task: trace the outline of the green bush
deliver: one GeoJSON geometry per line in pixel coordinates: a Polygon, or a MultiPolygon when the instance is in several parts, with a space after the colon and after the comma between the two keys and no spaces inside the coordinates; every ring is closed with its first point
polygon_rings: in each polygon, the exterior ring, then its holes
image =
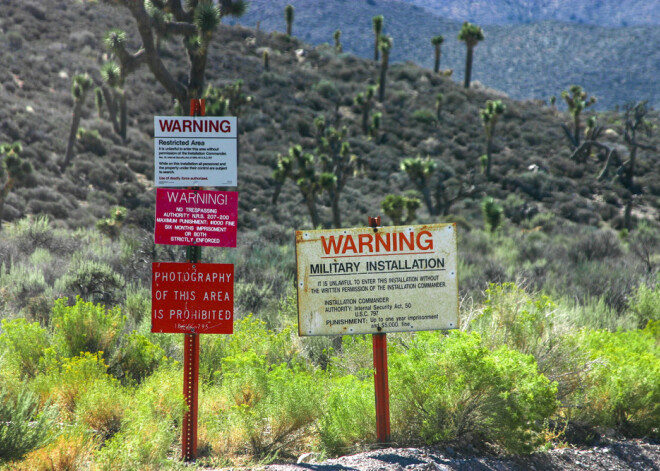
{"type": "Polygon", "coordinates": [[[651,288],[645,283],[640,284],[636,291],[631,298],[629,302],[629,306],[631,310],[637,318],[639,327],[644,327],[649,322],[656,322],[660,320],[660,284],[656,282],[651,288]]]}
{"type": "Polygon", "coordinates": [[[575,394],[574,401],[581,406],[575,409],[574,419],[593,426],[612,427],[629,436],[660,438],[660,323],[650,322],[644,330],[610,332],[601,330],[580,332],[577,336],[577,341],[590,356],[592,369],[587,373],[584,387],[575,394]]]}
{"type": "Polygon", "coordinates": [[[183,375],[180,367],[172,364],[166,364],[148,378],[133,392],[126,404],[120,430],[96,453],[95,458],[97,469],[112,471],[117,469],[154,470],[171,468],[171,462],[168,458],[174,447],[179,447],[181,438],[181,423],[186,406],[182,393],[182,381],[183,375]]]}
{"type": "Polygon", "coordinates": [[[0,387],[0,462],[20,459],[28,452],[44,444],[49,437],[53,435],[52,429],[55,423],[56,410],[48,405],[40,410],[38,397],[28,390],[23,389],[14,397],[4,387],[0,387]]]}
{"type": "Polygon", "coordinates": [[[480,335],[454,331],[447,336],[430,332],[420,332],[413,340],[409,348],[399,347],[390,355],[390,388],[397,393],[391,396],[395,432],[404,441],[422,441],[429,444],[468,435],[500,445],[509,452],[526,453],[543,444],[544,424],[557,408],[556,385],[539,373],[533,357],[504,347],[492,351],[483,346],[480,335]]]}
{"type": "Polygon", "coordinates": [[[37,322],[29,323],[23,318],[11,320],[2,319],[1,324],[0,343],[0,355],[5,355],[9,364],[20,372],[21,377],[34,377],[37,373],[39,369],[39,363],[44,354],[44,350],[50,345],[48,333],[46,329],[40,326],[37,322]]]}
{"type": "Polygon", "coordinates": [[[218,415],[218,433],[223,434],[232,434],[245,446],[253,457],[261,459],[272,457],[280,454],[292,456],[307,448],[305,441],[310,435],[310,428],[322,414],[322,390],[319,378],[301,367],[290,368],[286,363],[274,365],[266,361],[265,355],[258,355],[253,349],[224,359],[222,363],[224,372],[221,388],[222,393],[230,407],[218,415]]]}
{"type": "Polygon", "coordinates": [[[125,384],[139,383],[152,374],[167,358],[164,349],[153,343],[145,336],[136,332],[133,332],[121,338],[120,345],[112,360],[111,373],[125,384]]]}
{"type": "Polygon", "coordinates": [[[225,372],[223,359],[235,356],[247,351],[252,351],[257,355],[264,358],[267,364],[296,363],[296,347],[291,340],[291,328],[287,327],[278,332],[267,329],[266,323],[250,315],[234,322],[234,333],[230,335],[205,335],[200,338],[200,377],[201,381],[221,380],[225,372]]]}
{"type": "Polygon", "coordinates": [[[372,378],[360,379],[351,375],[333,377],[328,383],[329,388],[325,404],[325,412],[319,420],[319,430],[321,446],[324,451],[332,455],[344,454],[359,449],[364,445],[375,442],[375,430],[374,383],[372,378]]]}
{"type": "Polygon", "coordinates": [[[73,295],[78,295],[90,301],[103,303],[109,305],[117,304],[122,296],[122,291],[125,285],[124,278],[105,263],[87,259],[79,258],[72,263],[69,272],[56,281],[55,288],[62,293],[73,295]]]}
{"type": "Polygon", "coordinates": [[[77,401],[75,415],[75,420],[84,426],[87,430],[91,430],[100,440],[105,441],[109,439],[113,436],[120,430],[121,422],[125,413],[127,401],[125,397],[125,393],[117,382],[111,381],[100,381],[81,393],[77,401]]]}
{"type": "Polygon", "coordinates": [[[423,108],[416,110],[412,113],[412,118],[416,121],[423,124],[434,124],[437,120],[435,113],[429,109],[423,108]]]}
{"type": "Polygon", "coordinates": [[[115,379],[107,374],[107,366],[103,361],[101,354],[84,353],[75,357],[58,359],[51,349],[47,349],[43,360],[44,372],[37,375],[29,386],[40,395],[42,401],[50,400],[57,404],[62,420],[70,420],[75,414],[79,398],[88,391],[100,383],[116,383],[115,379]]]}
{"type": "Polygon", "coordinates": [[[85,352],[95,353],[100,351],[106,358],[110,358],[118,341],[125,322],[124,318],[119,307],[107,309],[101,304],[94,304],[77,297],[75,306],[67,306],[68,298],[61,298],[55,301],[52,313],[52,321],[53,343],[59,353],[65,357],[73,357],[85,352]]]}

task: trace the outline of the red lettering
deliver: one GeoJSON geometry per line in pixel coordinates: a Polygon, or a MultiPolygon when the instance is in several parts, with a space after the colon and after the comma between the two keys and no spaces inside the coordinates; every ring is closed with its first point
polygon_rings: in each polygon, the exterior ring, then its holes
{"type": "Polygon", "coordinates": [[[371,234],[359,234],[358,237],[359,253],[363,253],[365,247],[368,248],[368,253],[373,252],[373,238],[371,234]]]}
{"type": "Polygon", "coordinates": [[[391,250],[391,234],[389,233],[385,234],[386,238],[384,238],[382,233],[379,232],[375,234],[375,252],[381,252],[381,246],[383,251],[388,252],[391,250]]]}
{"type": "Polygon", "coordinates": [[[186,120],[188,119],[184,120],[183,121],[183,131],[186,132],[186,131],[190,132],[191,130],[191,124],[192,124],[191,120],[186,120]]]}
{"type": "Polygon", "coordinates": [[[353,236],[348,235],[345,242],[344,246],[342,250],[342,254],[346,253],[347,250],[351,250],[353,253],[357,253],[357,249],[355,245],[355,243],[352,237],[353,236]]]}
{"type": "Polygon", "coordinates": [[[424,250],[433,250],[433,241],[432,234],[428,231],[421,231],[416,238],[416,242],[419,249],[424,250]],[[426,240],[422,240],[422,236],[427,236],[426,240]]]}
{"type": "Polygon", "coordinates": [[[344,236],[340,234],[338,241],[335,240],[335,236],[330,236],[328,242],[324,236],[321,236],[321,240],[324,252],[327,256],[331,251],[335,254],[339,252],[344,236]]]}
{"type": "Polygon", "coordinates": [[[414,236],[414,232],[410,232],[409,234],[409,238],[406,238],[406,234],[402,232],[403,233],[399,233],[399,240],[400,250],[404,250],[404,243],[410,250],[414,250],[415,244],[414,236]]]}
{"type": "Polygon", "coordinates": [[[231,132],[231,126],[229,121],[228,120],[224,120],[220,122],[220,130],[223,132],[227,132],[225,133],[231,132]]]}

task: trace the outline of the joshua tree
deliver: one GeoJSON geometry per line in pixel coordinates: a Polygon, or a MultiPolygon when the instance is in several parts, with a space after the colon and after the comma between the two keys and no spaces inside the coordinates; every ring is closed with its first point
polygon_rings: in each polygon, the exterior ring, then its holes
{"type": "Polygon", "coordinates": [[[191,99],[200,98],[204,88],[204,77],[207,64],[208,49],[215,30],[223,17],[228,15],[240,16],[245,12],[246,4],[244,0],[221,0],[217,5],[211,0],[191,0],[184,3],[180,0],[151,0],[147,2],[131,0],[103,0],[109,3],[127,8],[135,19],[142,46],[138,51],[130,54],[121,40],[113,41],[113,52],[119,63],[124,78],[145,63],[156,79],[171,96],[177,100],[184,114],[188,114],[191,99]],[[166,66],[159,54],[157,44],[160,39],[172,36],[181,37],[188,59],[189,72],[186,81],[179,81],[166,66]]]}
{"type": "Polygon", "coordinates": [[[643,144],[638,141],[639,133],[644,133],[650,137],[653,127],[652,123],[645,118],[649,110],[646,100],[635,104],[629,103],[625,105],[624,119],[625,123],[624,135],[624,139],[629,149],[629,158],[620,171],[619,181],[628,189],[631,194],[627,199],[624,215],[624,227],[630,231],[632,224],[631,217],[634,195],[642,192],[634,184],[634,176],[638,149],[657,150],[655,146],[643,144]]]}
{"type": "Polygon", "coordinates": [[[380,73],[379,88],[379,101],[382,103],[384,99],[386,84],[386,75],[389,61],[389,57],[390,51],[392,47],[392,41],[391,37],[387,36],[380,36],[379,48],[382,53],[382,57],[380,73]]]}
{"type": "Polygon", "coordinates": [[[465,88],[469,88],[471,80],[471,75],[473,59],[473,51],[478,42],[484,40],[483,30],[479,27],[469,22],[464,22],[458,36],[458,40],[465,42],[467,50],[466,61],[464,85],[465,88]]]}
{"type": "Polygon", "coordinates": [[[0,167],[0,231],[2,228],[2,221],[3,217],[5,200],[12,188],[19,184],[23,183],[27,177],[33,170],[32,165],[28,162],[21,159],[19,155],[22,151],[22,146],[20,142],[16,142],[12,144],[5,143],[0,145],[0,156],[2,156],[2,161],[0,167]]]}
{"type": "Polygon", "coordinates": [[[413,184],[421,194],[424,202],[430,215],[432,216],[437,214],[435,205],[433,203],[431,195],[431,179],[437,167],[436,163],[428,157],[424,160],[419,156],[412,158],[405,158],[401,163],[400,168],[406,173],[413,184]]]}
{"type": "Polygon", "coordinates": [[[73,158],[75,142],[82,113],[82,109],[87,92],[93,87],[93,80],[86,74],[79,74],[74,76],[71,91],[74,102],[72,121],[71,125],[64,158],[60,166],[63,172],[68,166],[73,158]]]}
{"type": "Polygon", "coordinates": [[[421,194],[430,216],[449,214],[452,205],[461,198],[472,196],[476,191],[475,185],[471,185],[466,189],[465,182],[470,176],[469,174],[465,179],[458,179],[450,167],[442,164],[439,165],[428,157],[424,159],[417,157],[404,159],[401,164],[401,170],[405,172],[415,187],[421,194]],[[455,189],[453,196],[450,196],[450,187],[455,189]]]}
{"type": "Polygon", "coordinates": [[[105,85],[101,89],[103,96],[103,101],[106,105],[108,110],[109,118],[113,126],[114,131],[118,135],[125,141],[127,132],[127,104],[123,75],[120,67],[115,61],[108,61],[101,68],[101,75],[105,85]]]}
{"type": "Polygon", "coordinates": [[[341,32],[338,28],[333,34],[333,37],[335,46],[335,50],[337,53],[341,53],[343,49],[340,40],[341,36],[341,32]]]}
{"type": "Polygon", "coordinates": [[[291,179],[298,187],[302,196],[309,213],[313,228],[317,228],[322,225],[316,204],[317,197],[322,191],[320,176],[316,170],[314,163],[314,156],[309,153],[303,153],[301,145],[295,145],[290,148],[287,155],[278,154],[277,168],[272,175],[277,184],[275,192],[272,199],[273,204],[276,204],[281,188],[287,179],[291,179]]]}
{"type": "Polygon", "coordinates": [[[326,127],[325,117],[321,116],[313,120],[317,130],[317,139],[318,145],[315,152],[319,158],[310,153],[303,153],[301,146],[297,145],[290,148],[287,156],[278,155],[278,164],[273,176],[277,184],[276,191],[273,196],[273,205],[277,202],[281,188],[286,179],[291,179],[296,183],[300,190],[308,210],[313,227],[318,227],[322,224],[316,204],[318,197],[324,192],[328,193],[332,210],[332,225],[337,228],[341,227],[341,213],[339,203],[341,194],[349,178],[359,173],[361,163],[355,155],[350,154],[350,148],[349,143],[345,141],[347,131],[345,127],[339,130],[331,126],[326,127]]]}
{"type": "Polygon", "coordinates": [[[441,93],[437,93],[436,98],[436,116],[438,121],[442,120],[441,119],[442,106],[444,99],[444,95],[441,93]]]}
{"type": "Polygon", "coordinates": [[[503,114],[506,108],[506,106],[499,100],[488,100],[485,109],[480,110],[480,112],[486,136],[486,142],[487,146],[486,153],[486,177],[490,180],[492,164],[492,148],[495,126],[498,120],[499,116],[503,114]]]}
{"type": "Polygon", "coordinates": [[[264,50],[262,55],[263,57],[264,69],[265,71],[269,71],[269,54],[268,50],[264,50]]]}
{"type": "Polygon", "coordinates": [[[431,42],[434,47],[434,73],[439,73],[441,54],[441,46],[444,41],[444,37],[441,35],[437,35],[439,36],[434,36],[431,40],[431,42]]]}
{"type": "Polygon", "coordinates": [[[240,116],[243,105],[252,103],[253,97],[244,93],[242,89],[244,82],[240,79],[222,88],[216,88],[210,85],[207,88],[204,94],[206,101],[206,115],[211,116],[240,116]]]}
{"type": "Polygon", "coordinates": [[[342,227],[339,203],[341,194],[349,178],[358,174],[361,170],[361,164],[356,155],[350,154],[350,144],[345,140],[347,131],[345,126],[340,131],[331,126],[326,128],[324,120],[318,118],[315,122],[319,133],[319,144],[316,150],[321,166],[320,182],[322,189],[329,194],[333,218],[333,225],[336,229],[342,227]]]}
{"type": "Polygon", "coordinates": [[[381,207],[386,215],[391,219],[393,224],[396,225],[409,224],[413,222],[416,216],[416,212],[422,202],[417,198],[413,196],[409,197],[404,195],[400,195],[388,194],[381,203],[381,207]]]}
{"type": "Polygon", "coordinates": [[[289,4],[287,4],[284,11],[285,13],[286,29],[286,33],[289,38],[292,34],[292,28],[294,17],[294,9],[293,5],[289,4]]]}
{"type": "Polygon", "coordinates": [[[566,125],[562,124],[562,127],[573,148],[578,148],[580,145],[580,117],[583,110],[588,107],[596,103],[596,99],[593,95],[587,99],[587,93],[583,90],[581,86],[573,85],[568,90],[562,91],[561,95],[567,104],[569,111],[573,118],[573,128],[572,132],[566,125]]]}
{"type": "Polygon", "coordinates": [[[484,219],[485,225],[489,232],[494,233],[498,229],[502,222],[503,210],[502,206],[495,201],[493,197],[487,196],[482,201],[481,206],[482,214],[484,219]]]}
{"type": "Polygon", "coordinates": [[[380,40],[382,32],[384,17],[381,15],[377,15],[372,18],[373,30],[375,35],[374,54],[374,61],[379,61],[379,56],[380,40]]]}
{"type": "Polygon", "coordinates": [[[369,138],[375,142],[375,143],[379,143],[380,139],[379,132],[381,126],[382,120],[382,112],[377,112],[373,114],[370,126],[369,127],[369,138]]]}
{"type": "Polygon", "coordinates": [[[375,86],[368,86],[366,92],[364,93],[361,92],[357,94],[354,100],[355,104],[359,106],[361,111],[362,125],[363,134],[367,135],[369,132],[369,115],[371,108],[372,102],[375,92],[375,86]]]}

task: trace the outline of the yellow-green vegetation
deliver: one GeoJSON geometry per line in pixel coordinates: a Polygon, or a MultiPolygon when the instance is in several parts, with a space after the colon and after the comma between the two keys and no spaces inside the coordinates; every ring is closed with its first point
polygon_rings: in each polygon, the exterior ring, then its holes
{"type": "MultiPolygon", "coordinates": [[[[607,255],[635,260],[631,241],[595,231],[588,241],[567,230],[514,231],[504,225],[496,233],[466,228],[462,238],[461,278],[467,286],[483,269],[506,279],[515,275],[515,265],[545,278],[544,293],[529,284],[540,279],[529,276],[526,286],[511,282],[492,283],[483,290],[471,289],[461,308],[461,331],[391,334],[389,343],[392,437],[400,445],[438,444],[448,440],[484,441],[512,453],[526,453],[567,440],[562,431],[573,424],[592,431],[612,430],[629,437],[660,437],[660,338],[657,281],[639,283],[619,307],[612,278],[600,278],[609,288],[608,293],[587,295],[577,304],[567,300],[568,269],[595,274],[606,266],[607,255]],[[559,245],[575,262],[569,267],[558,251],[559,245]],[[482,251],[479,265],[465,254],[482,251]],[[557,262],[565,272],[552,268],[557,262]]],[[[59,248],[86,241],[81,249],[89,264],[104,263],[101,275],[122,275],[120,262],[135,266],[120,247],[130,245],[130,230],[110,240],[91,231],[68,232],[50,227],[49,221],[40,219],[8,225],[6,243],[19,245],[28,237],[33,245],[4,266],[0,282],[2,317],[0,330],[0,460],[11,469],[45,469],[41,463],[52,462],[53,469],[81,466],[96,469],[157,469],[178,467],[184,401],[182,395],[181,337],[173,334],[150,334],[149,286],[137,280],[105,305],[93,300],[98,291],[82,285],[76,298],[57,295],[69,270],[54,271],[50,266],[78,267],[81,255],[69,256],[59,248]]],[[[366,448],[376,442],[371,337],[347,335],[340,344],[325,338],[299,338],[296,332],[296,300],[289,288],[272,278],[262,278],[242,272],[240,286],[274,299],[236,305],[235,334],[201,336],[200,362],[199,462],[212,466],[260,463],[314,451],[330,456],[366,448]]],[[[264,256],[285,268],[289,250],[275,242],[265,247],[232,251],[235,263],[262,268],[264,256]]],[[[655,251],[648,250],[638,266],[656,263],[655,251]]],[[[280,276],[290,282],[293,273],[282,268],[280,276]]],[[[79,277],[79,283],[94,285],[95,278],[79,277]]],[[[552,227],[551,219],[544,216],[539,227],[552,227]]],[[[275,240],[272,228],[261,231],[275,240]]],[[[208,259],[221,257],[209,251],[208,259]]]]}

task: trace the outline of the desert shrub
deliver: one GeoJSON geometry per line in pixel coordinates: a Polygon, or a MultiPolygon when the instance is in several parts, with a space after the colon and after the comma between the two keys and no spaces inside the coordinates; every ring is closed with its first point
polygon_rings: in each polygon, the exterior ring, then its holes
{"type": "Polygon", "coordinates": [[[279,364],[284,362],[291,364],[296,363],[296,347],[291,341],[291,326],[276,332],[268,329],[265,322],[249,315],[244,318],[234,322],[234,333],[230,335],[206,335],[201,337],[200,344],[200,380],[210,381],[215,380],[220,382],[225,373],[223,359],[238,355],[248,350],[252,350],[257,356],[264,358],[267,364],[279,364]]]}
{"type": "MultiPolygon", "coordinates": [[[[4,302],[7,304],[9,309],[18,312],[25,307],[28,300],[39,295],[48,289],[43,272],[33,267],[22,264],[13,264],[7,273],[4,269],[0,269],[0,289],[3,293],[4,302]]],[[[0,268],[5,268],[3,264],[0,268]]]]}
{"type": "Polygon", "coordinates": [[[153,343],[145,336],[136,332],[133,332],[121,338],[120,346],[112,360],[110,372],[124,383],[128,384],[139,383],[152,374],[167,359],[164,349],[153,343]]]}
{"type": "Polygon", "coordinates": [[[75,306],[67,306],[68,298],[61,298],[55,301],[51,317],[52,321],[53,343],[58,352],[65,357],[73,357],[84,352],[94,353],[99,352],[109,358],[113,352],[117,343],[125,321],[119,307],[107,309],[101,304],[94,304],[77,297],[75,306]]]}
{"type": "Polygon", "coordinates": [[[3,319],[1,322],[0,345],[0,355],[5,355],[7,359],[7,363],[19,371],[21,377],[33,377],[38,373],[40,359],[43,357],[44,351],[49,345],[49,339],[47,330],[39,325],[37,322],[29,323],[23,318],[19,318],[12,320],[3,319]]]}
{"type": "Polygon", "coordinates": [[[629,309],[633,312],[637,319],[639,328],[644,328],[649,321],[655,322],[660,321],[660,286],[658,282],[649,287],[646,283],[642,283],[633,294],[629,302],[629,309]]]}
{"type": "Polygon", "coordinates": [[[55,285],[56,290],[66,295],[78,295],[85,299],[90,301],[112,305],[116,304],[122,297],[122,290],[125,284],[124,278],[113,270],[110,266],[104,263],[88,259],[78,258],[73,261],[69,271],[58,280],[55,285]]]}
{"type": "Polygon", "coordinates": [[[93,439],[79,430],[74,429],[57,436],[53,441],[46,446],[28,453],[22,461],[13,465],[13,471],[67,471],[71,470],[84,469],[89,460],[96,445],[93,439]]]}
{"type": "Polygon", "coordinates": [[[50,348],[45,354],[44,363],[44,372],[36,376],[31,384],[31,388],[40,395],[42,401],[51,400],[58,406],[62,418],[69,419],[74,416],[79,397],[98,383],[106,382],[110,383],[117,381],[107,374],[107,366],[103,361],[101,354],[84,353],[79,356],[58,359],[50,348]]]}
{"type": "Polygon", "coordinates": [[[252,349],[237,355],[224,358],[222,362],[224,371],[221,388],[223,394],[231,406],[217,417],[218,432],[223,435],[232,434],[237,442],[247,446],[250,454],[261,459],[279,454],[288,455],[299,452],[310,444],[304,441],[309,435],[309,429],[322,413],[322,390],[319,378],[301,367],[291,368],[284,363],[277,365],[267,362],[265,357],[259,355],[252,349]]]}
{"type": "Polygon", "coordinates": [[[336,101],[339,97],[339,92],[334,83],[326,79],[322,79],[312,87],[316,92],[324,98],[331,101],[336,101]]]}
{"type": "Polygon", "coordinates": [[[109,439],[120,430],[121,422],[125,412],[126,404],[125,394],[117,382],[109,381],[100,381],[81,393],[77,401],[75,415],[75,420],[84,426],[87,430],[91,430],[101,441],[105,441],[109,439]]]}
{"type": "Polygon", "coordinates": [[[326,413],[322,415],[319,421],[319,430],[321,447],[324,451],[332,455],[344,454],[361,448],[365,445],[375,441],[375,433],[374,384],[372,379],[359,379],[352,375],[333,377],[329,383],[325,406],[326,413]]]}
{"type": "Polygon", "coordinates": [[[393,351],[390,357],[390,388],[398,393],[392,397],[397,433],[409,440],[431,443],[464,436],[468,434],[499,445],[508,451],[516,453],[529,452],[543,443],[544,423],[557,409],[556,385],[539,373],[533,357],[504,347],[492,351],[482,345],[482,339],[478,334],[453,331],[447,336],[429,332],[420,332],[407,348],[401,347],[393,351]]]}
{"type": "Polygon", "coordinates": [[[0,462],[20,459],[27,453],[45,443],[52,434],[52,428],[55,422],[56,410],[49,406],[40,409],[38,396],[26,389],[22,389],[14,397],[3,385],[0,389],[0,462]]]}
{"type": "Polygon", "coordinates": [[[51,226],[47,216],[38,216],[34,217],[27,217],[19,220],[7,226],[6,234],[7,238],[13,241],[17,244],[17,253],[30,254],[35,250],[39,248],[44,248],[48,249],[52,248],[55,243],[56,236],[55,232],[51,226]]]}
{"type": "Polygon", "coordinates": [[[575,409],[575,419],[586,422],[591,425],[617,429],[628,436],[660,438],[660,324],[651,321],[645,329],[639,330],[610,332],[602,330],[591,331],[585,330],[577,334],[577,340],[583,347],[593,362],[593,366],[586,379],[586,383],[574,400],[583,407],[575,409]]]}
{"type": "Polygon", "coordinates": [[[242,283],[240,282],[235,284],[235,291],[234,296],[236,312],[245,314],[252,313],[258,313],[268,302],[272,296],[272,288],[269,284],[259,286],[254,283],[242,283]]]}
{"type": "Polygon", "coordinates": [[[172,448],[180,443],[182,418],[186,407],[182,392],[182,372],[180,367],[172,364],[166,364],[145,380],[134,392],[126,403],[124,417],[120,429],[95,455],[95,463],[98,469],[105,470],[127,469],[154,470],[168,468],[168,456],[172,448]]]}
{"type": "Polygon", "coordinates": [[[435,113],[429,109],[424,108],[413,111],[412,118],[416,121],[423,124],[434,124],[437,120],[435,113]]]}
{"type": "Polygon", "coordinates": [[[483,304],[483,308],[470,322],[469,328],[481,334],[485,344],[492,349],[505,345],[526,354],[532,354],[538,359],[542,358],[548,348],[547,344],[552,340],[553,335],[554,313],[556,306],[549,297],[542,295],[530,295],[514,283],[504,283],[502,284],[490,284],[489,288],[485,291],[486,297],[483,304]]]}
{"type": "Polygon", "coordinates": [[[138,326],[145,318],[150,318],[151,310],[151,294],[147,288],[141,287],[131,284],[129,284],[126,289],[126,298],[122,307],[122,311],[132,326],[138,326]]]}
{"type": "Polygon", "coordinates": [[[107,152],[100,135],[98,131],[93,129],[89,130],[82,128],[79,128],[76,136],[78,145],[80,146],[83,151],[91,152],[99,156],[104,156],[107,152]]]}

